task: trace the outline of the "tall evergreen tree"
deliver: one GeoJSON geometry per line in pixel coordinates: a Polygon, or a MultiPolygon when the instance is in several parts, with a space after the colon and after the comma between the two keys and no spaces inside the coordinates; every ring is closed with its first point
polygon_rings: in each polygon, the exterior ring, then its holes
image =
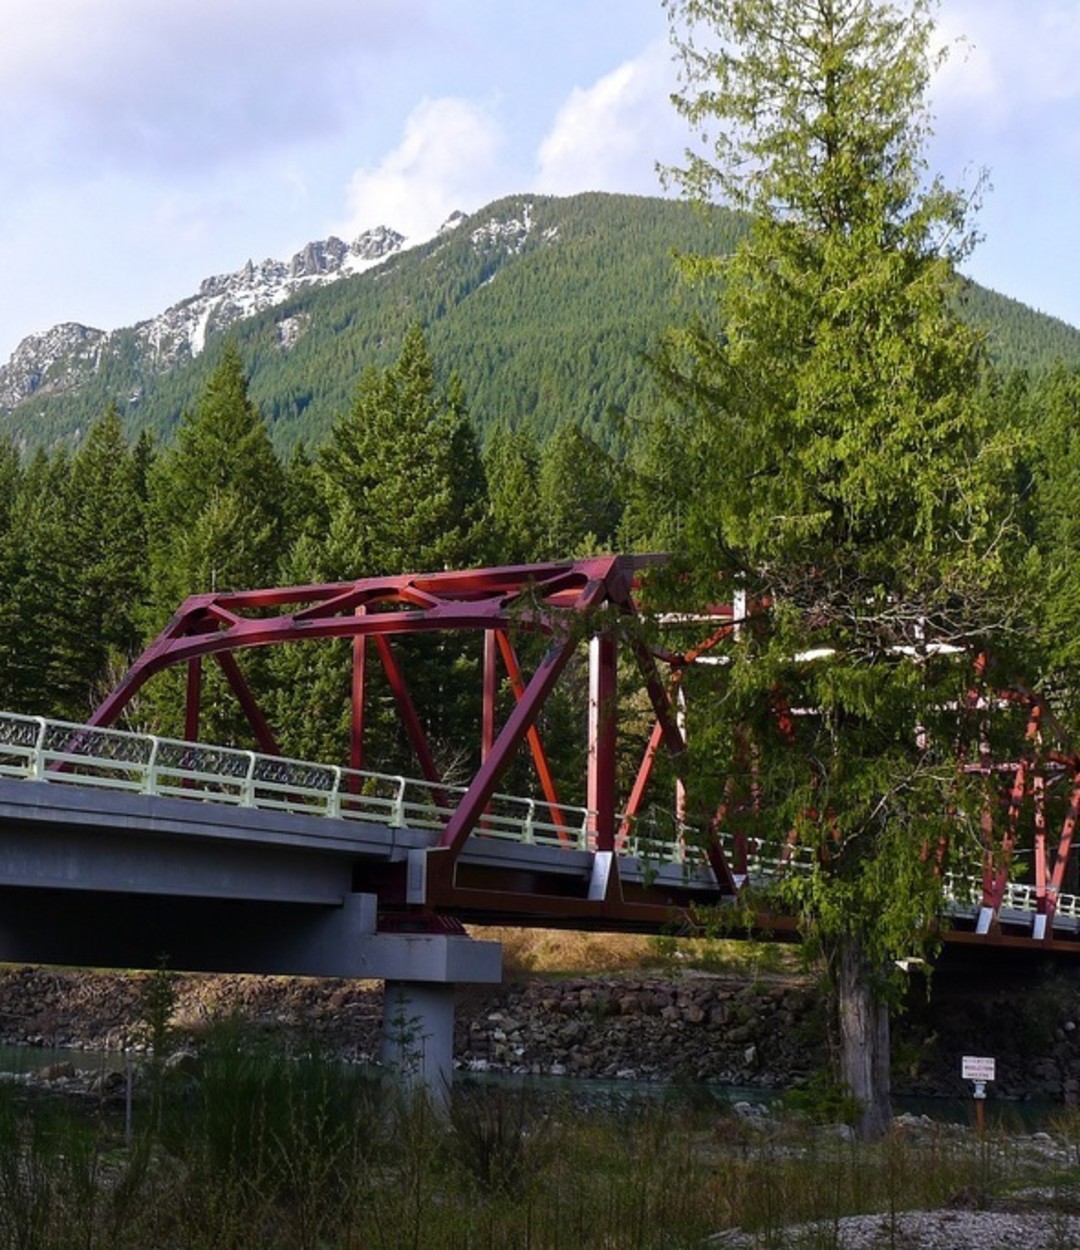
{"type": "Polygon", "coordinates": [[[1042,641],[1045,648],[1048,693],[1054,698],[1055,710],[1074,733],[1080,730],[1080,639],[1075,625],[1080,604],[1080,529],[1075,506],[1076,493],[1080,485],[1080,372],[1059,366],[1033,386],[1028,403],[1037,420],[1038,452],[1034,466],[1034,511],[1037,542],[1044,555],[1045,594],[1042,607],[1042,641]]]}
{"type": "Polygon", "coordinates": [[[19,547],[13,525],[21,479],[21,469],[18,450],[12,440],[5,438],[0,441],[0,702],[6,707],[11,706],[15,691],[15,673],[14,636],[18,610],[16,589],[19,567],[19,547]]]}
{"type": "MultiPolygon", "coordinates": [[[[454,379],[444,391],[438,386],[423,332],[415,325],[408,331],[398,360],[386,369],[369,368],[362,376],[352,410],[337,421],[315,464],[315,484],[322,503],[313,514],[326,517],[327,529],[321,541],[312,533],[302,534],[290,554],[291,578],[329,580],[468,567],[485,559],[489,551],[488,499],[482,463],[459,383],[454,379]]],[[[322,758],[345,759],[348,730],[350,654],[344,645],[289,649],[274,661],[279,682],[277,722],[286,728],[288,751],[310,751],[322,758]]],[[[423,640],[397,645],[411,686],[432,733],[440,735],[443,766],[452,765],[457,724],[475,715],[470,703],[475,682],[476,655],[423,640]]],[[[416,766],[400,732],[399,719],[384,696],[372,702],[367,731],[369,754],[379,768],[416,766]]]]}
{"type": "Polygon", "coordinates": [[[193,413],[183,415],[174,444],[155,462],[150,477],[149,540],[152,603],[160,625],[185,596],[194,593],[271,584],[280,554],[282,529],[283,471],[272,447],[266,425],[249,397],[243,363],[235,345],[229,342],[193,413]]]}
{"type": "MultiPolygon", "coordinates": [[[[147,522],[149,561],[149,615],[147,635],[156,634],[187,595],[196,593],[273,584],[280,559],[283,528],[284,473],[273,449],[265,423],[249,397],[243,363],[234,344],[228,343],[193,413],[183,416],[174,444],[154,461],[149,474],[147,522]]],[[[227,739],[245,733],[232,701],[216,679],[207,688],[207,735],[227,739]]],[[[176,734],[182,726],[178,677],[159,683],[163,692],[153,701],[156,724],[176,734]]],[[[249,669],[257,669],[265,662],[259,657],[245,657],[249,669]]]]}
{"type": "Polygon", "coordinates": [[[146,559],[145,518],[139,491],[139,467],[133,452],[127,447],[116,406],[112,404],[91,430],[71,465],[69,515],[72,533],[77,545],[76,609],[84,640],[76,663],[89,710],[94,705],[137,650],[145,591],[146,559]]]}
{"type": "Polygon", "coordinates": [[[545,558],[560,559],[590,554],[608,547],[618,527],[621,513],[617,468],[612,457],[571,423],[565,423],[556,429],[541,451],[537,477],[539,520],[542,530],[543,554],[545,558]]]}
{"type": "Polygon", "coordinates": [[[667,480],[676,495],[656,502],[657,528],[675,529],[700,603],[715,602],[719,587],[758,606],[757,620],[731,643],[731,662],[694,675],[700,719],[718,718],[691,731],[691,767],[703,792],[746,766],[724,724],[739,723],[758,763],[764,835],[781,845],[793,830],[814,855],[811,872],[787,875],[785,896],[825,955],[837,994],[842,1079],[861,1105],[860,1131],[880,1133],[888,1118],[888,972],[929,933],[941,900],[938,864],[925,850],[957,830],[953,724],[947,722],[969,676],[945,646],[1006,648],[1017,605],[1008,592],[1016,534],[1008,488],[1014,444],[990,427],[975,397],[983,364],[980,338],[952,312],[953,265],[966,246],[964,199],[936,184],[924,185],[925,90],[932,68],[932,0],[666,0],[684,81],[677,108],[709,145],[671,175],[692,198],[721,198],[754,214],[751,232],[735,252],[687,257],[683,277],[714,298],[718,315],[671,333],[664,377],[676,401],[652,442],[680,466],[667,480]],[[777,728],[777,706],[801,709],[788,735],[777,728]]]}
{"type": "Polygon", "coordinates": [[[17,487],[9,505],[8,531],[2,547],[0,575],[6,583],[5,603],[0,604],[0,704],[11,710],[77,719],[86,713],[86,701],[79,666],[83,631],[78,617],[77,582],[80,564],[70,510],[69,461],[62,452],[52,457],[39,450],[17,478],[17,487]]]}
{"type": "Polygon", "coordinates": [[[319,459],[322,489],[329,513],[329,532],[325,555],[326,566],[333,576],[358,576],[467,567],[482,555],[487,535],[487,495],[482,463],[459,383],[455,379],[441,394],[423,332],[416,324],[408,331],[397,363],[384,370],[368,368],[362,376],[351,413],[337,421],[319,459]]]}
{"type": "Polygon", "coordinates": [[[544,546],[543,521],[538,489],[539,455],[535,440],[526,429],[509,431],[500,426],[491,437],[484,451],[484,466],[490,499],[496,559],[501,564],[527,563],[541,559],[544,546]]]}

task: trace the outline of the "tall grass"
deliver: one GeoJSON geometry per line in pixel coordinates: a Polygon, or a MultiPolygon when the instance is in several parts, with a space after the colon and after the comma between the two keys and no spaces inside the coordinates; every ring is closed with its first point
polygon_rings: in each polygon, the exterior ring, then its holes
{"type": "Polygon", "coordinates": [[[1006,1151],[976,1148],[969,1137],[946,1129],[914,1141],[898,1136],[872,1148],[852,1144],[829,1132],[789,1123],[760,1128],[703,1101],[645,1100],[605,1113],[556,1098],[539,1099],[517,1089],[462,1086],[444,1117],[422,1098],[403,1099],[377,1080],[318,1057],[289,1058],[260,1046],[237,1030],[221,1029],[208,1040],[195,1074],[169,1074],[156,1107],[149,1088],[137,1108],[135,1141],[125,1148],[122,1119],[115,1111],[34,1099],[0,1088],[0,1248],[146,1250],[294,1250],[518,1247],[539,1250],[648,1250],[698,1246],[723,1228],[745,1228],[761,1247],[790,1245],[789,1225],[812,1223],[801,1245],[834,1245],[836,1223],[844,1214],[937,1206],[964,1189],[990,1190],[1015,1178],[1020,1164],[1006,1151]]]}

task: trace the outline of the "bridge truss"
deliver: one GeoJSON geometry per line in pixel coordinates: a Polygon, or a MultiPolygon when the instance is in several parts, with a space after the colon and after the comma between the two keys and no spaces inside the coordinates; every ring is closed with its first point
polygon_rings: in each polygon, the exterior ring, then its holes
{"type": "MultiPolygon", "coordinates": [[[[684,670],[736,628],[731,606],[710,609],[706,642],[677,653],[648,645],[638,622],[637,580],[659,557],[609,556],[543,565],[361,579],[351,582],[191,596],[90,719],[91,729],[113,726],[145,682],[168,668],[186,671],[184,739],[198,741],[205,663],[217,664],[250,725],[258,755],[241,752],[252,772],[236,775],[242,802],[262,788],[263,801],[291,803],[302,789],[299,769],[325,769],[313,790],[335,818],[355,816],[363,799],[377,797],[387,819],[403,818],[406,801],[432,831],[427,853],[378,886],[387,923],[422,926],[477,919],[601,928],[653,929],[690,924],[695,905],[734,901],[744,887],[800,861],[796,853],[770,863],[752,835],[726,836],[721,818],[689,839],[676,821],[674,842],[646,829],[645,793],[659,753],[676,759],[686,748],[677,694],[684,670]],[[283,760],[274,731],[243,671],[240,658],[249,649],[344,638],[352,644],[349,765],[306,765],[283,760]],[[449,787],[443,777],[396,644],[399,639],[445,631],[482,637],[481,692],[476,771],[467,785],[449,787]],[[543,737],[544,709],[574,657],[588,655],[585,805],[564,804],[543,737]],[[365,720],[374,660],[386,681],[417,764],[416,797],[407,801],[405,780],[365,769],[365,720]],[[590,856],[590,871],[575,883],[551,873],[481,867],[461,855],[471,839],[503,837],[543,842],[590,856]],[[652,726],[624,802],[619,803],[618,688],[620,651],[635,671],[652,726]],[[504,795],[500,782],[523,747],[532,761],[539,793],[530,799],[504,795]],[[546,644],[541,660],[526,672],[520,640],[540,636],[546,644]],[[680,873],[641,871],[642,855],[681,865],[680,873]],[[513,693],[512,706],[500,724],[499,691],[504,682],[513,693]]],[[[1059,748],[1043,749],[1049,718],[1036,700],[1022,695],[990,696],[973,688],[968,713],[999,704],[1027,720],[1022,742],[1008,761],[993,759],[988,747],[957,766],[986,786],[981,873],[952,880],[952,939],[1080,949],[1078,906],[1068,888],[1080,801],[1080,757],[1059,748]]],[[[794,928],[785,917],[759,917],[761,929],[783,936],[794,928]]],[[[173,779],[183,795],[193,779],[173,779]]],[[[161,755],[155,777],[169,776],[161,755]]]]}

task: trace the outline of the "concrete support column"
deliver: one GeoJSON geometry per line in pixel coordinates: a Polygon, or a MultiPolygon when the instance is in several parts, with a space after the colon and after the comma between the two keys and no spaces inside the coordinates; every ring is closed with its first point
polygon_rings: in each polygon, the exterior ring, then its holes
{"type": "Polygon", "coordinates": [[[383,1026],[380,1059],[384,1067],[396,1074],[407,1091],[425,1089],[436,1106],[443,1107],[448,1100],[453,1078],[454,1008],[455,989],[453,985],[425,985],[412,982],[387,981],[384,988],[383,1007],[383,1026]]]}
{"type": "Polygon", "coordinates": [[[435,1106],[446,1107],[452,1086],[455,988],[458,983],[498,984],[501,979],[501,944],[440,934],[373,934],[364,945],[364,975],[377,977],[385,981],[381,1060],[387,1069],[399,1077],[406,1089],[425,1089],[435,1106]]]}

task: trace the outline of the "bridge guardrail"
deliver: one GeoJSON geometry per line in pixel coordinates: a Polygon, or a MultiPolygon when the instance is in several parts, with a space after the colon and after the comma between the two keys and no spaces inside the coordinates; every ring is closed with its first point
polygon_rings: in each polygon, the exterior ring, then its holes
{"type": "MultiPolygon", "coordinates": [[[[464,787],[253,752],[11,713],[0,713],[0,776],[111,789],[174,798],[208,800],[248,807],[350,820],[376,821],[398,827],[437,831],[444,828],[464,792],[464,787]]],[[[479,831],[493,837],[534,844],[586,849],[590,843],[590,812],[586,808],[548,803],[538,799],[495,794],[481,819],[479,831]]]]}
{"type": "MultiPolygon", "coordinates": [[[[0,713],[0,776],[110,789],[164,797],[210,801],[284,812],[389,824],[394,827],[440,832],[465,792],[464,787],[253,752],[13,713],[0,713]]],[[[534,798],[494,794],[478,823],[477,834],[530,845],[594,850],[593,813],[587,808],[557,804],[534,798]]],[[[651,814],[628,822],[629,830],[619,841],[618,850],[653,864],[673,863],[687,866],[704,861],[689,829],[651,814]]],[[[773,881],[784,871],[807,871],[813,862],[803,848],[783,860],[759,848],[746,858],[750,880],[773,881]]],[[[980,906],[982,883],[976,874],[946,878],[946,893],[959,908],[980,906]]],[[[1039,908],[1035,885],[1010,881],[1002,903],[1005,910],[1034,913],[1039,908]]],[[[1058,917],[1080,922],[1080,896],[1059,893],[1054,909],[1058,917]]],[[[721,834],[722,847],[731,858],[734,840],[721,834]]]]}

